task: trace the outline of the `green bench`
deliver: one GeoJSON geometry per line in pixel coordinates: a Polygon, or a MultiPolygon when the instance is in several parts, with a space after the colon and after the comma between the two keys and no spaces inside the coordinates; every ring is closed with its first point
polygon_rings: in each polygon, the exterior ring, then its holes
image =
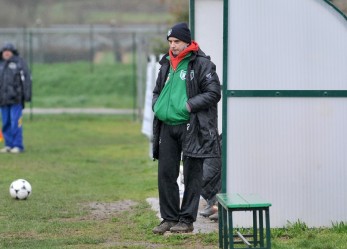
{"type": "Polygon", "coordinates": [[[270,219],[269,208],[271,204],[260,197],[260,196],[256,194],[220,193],[222,194],[217,194],[219,222],[219,248],[226,249],[234,249],[235,244],[243,244],[247,247],[236,247],[239,248],[248,248],[271,249],[270,219]],[[234,228],[233,221],[233,213],[238,211],[251,211],[253,214],[253,223],[252,234],[244,235],[241,234],[238,229],[234,228]],[[265,214],[265,237],[264,234],[264,212],[265,214]]]}

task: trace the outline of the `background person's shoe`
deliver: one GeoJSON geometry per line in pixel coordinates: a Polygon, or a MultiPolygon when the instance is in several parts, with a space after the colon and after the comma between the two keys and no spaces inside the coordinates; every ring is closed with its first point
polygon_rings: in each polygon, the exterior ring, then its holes
{"type": "Polygon", "coordinates": [[[22,151],[20,148],[16,147],[13,148],[9,150],[11,151],[8,152],[13,153],[21,153],[22,151]]]}
{"type": "Polygon", "coordinates": [[[210,220],[215,221],[217,222],[219,217],[218,216],[218,212],[215,213],[210,216],[209,217],[210,220]]]}
{"type": "Polygon", "coordinates": [[[171,228],[177,224],[177,222],[173,221],[171,221],[163,220],[161,223],[152,230],[154,234],[161,234],[161,235],[165,233],[166,231],[170,231],[170,227],[171,228]]]}
{"type": "Polygon", "coordinates": [[[218,209],[216,205],[207,205],[205,209],[198,213],[200,214],[200,215],[204,217],[208,217],[212,215],[213,214],[215,214],[218,210],[218,209]]]}
{"type": "Polygon", "coordinates": [[[3,147],[5,148],[0,149],[0,153],[6,153],[10,152],[11,148],[7,146],[3,147]]]}
{"type": "Polygon", "coordinates": [[[176,226],[171,227],[170,232],[175,233],[188,233],[193,231],[194,229],[193,223],[189,223],[181,222],[180,220],[180,222],[175,225],[176,226]]]}

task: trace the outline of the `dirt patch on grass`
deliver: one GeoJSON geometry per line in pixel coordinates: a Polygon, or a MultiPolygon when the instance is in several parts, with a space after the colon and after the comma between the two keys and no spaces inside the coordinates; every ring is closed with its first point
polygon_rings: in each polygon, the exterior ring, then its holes
{"type": "MultiPolygon", "coordinates": [[[[125,248],[143,248],[160,249],[164,248],[195,249],[197,248],[202,249],[213,249],[218,248],[218,246],[204,245],[197,237],[196,241],[192,237],[192,241],[187,240],[184,245],[166,245],[165,242],[159,243],[161,242],[142,241],[134,240],[129,241],[128,239],[122,238],[122,235],[118,233],[122,231],[115,228],[114,233],[105,240],[102,244],[106,247],[125,248]]],[[[126,211],[130,211],[140,203],[130,200],[122,200],[115,202],[108,203],[102,202],[93,202],[81,204],[82,208],[87,214],[82,217],[82,220],[92,220],[105,222],[105,221],[117,216],[126,211]]],[[[199,217],[197,222],[194,224],[195,228],[195,232],[190,234],[192,235],[195,233],[207,233],[215,231],[218,223],[207,221],[208,219],[199,217]]],[[[168,233],[163,236],[168,236],[172,235],[177,236],[177,234],[168,233]]],[[[159,202],[155,197],[153,202],[159,202]]],[[[159,207],[157,203],[155,210],[160,211],[156,209],[159,207]]]]}
{"type": "Polygon", "coordinates": [[[89,213],[88,215],[84,217],[85,219],[98,220],[103,220],[108,219],[118,213],[129,210],[134,206],[138,204],[138,203],[131,200],[121,200],[123,201],[113,202],[112,203],[94,202],[84,204],[84,208],[85,210],[86,208],[89,213]]]}

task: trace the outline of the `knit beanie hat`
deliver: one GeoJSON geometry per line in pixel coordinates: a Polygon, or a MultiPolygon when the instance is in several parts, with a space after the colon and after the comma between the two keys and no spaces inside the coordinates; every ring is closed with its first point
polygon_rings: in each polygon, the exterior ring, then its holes
{"type": "Polygon", "coordinates": [[[173,37],[178,39],[182,41],[187,43],[191,43],[191,33],[186,23],[179,23],[175,25],[168,31],[167,35],[167,39],[168,41],[169,37],[173,37]]]}
{"type": "Polygon", "coordinates": [[[15,47],[12,43],[5,43],[1,49],[1,53],[2,52],[7,50],[13,52],[17,52],[16,48],[15,47]]]}
{"type": "Polygon", "coordinates": [[[5,43],[1,49],[0,52],[0,58],[2,57],[2,53],[7,50],[7,51],[11,51],[14,55],[19,55],[19,54],[15,46],[11,43],[5,43]]]}

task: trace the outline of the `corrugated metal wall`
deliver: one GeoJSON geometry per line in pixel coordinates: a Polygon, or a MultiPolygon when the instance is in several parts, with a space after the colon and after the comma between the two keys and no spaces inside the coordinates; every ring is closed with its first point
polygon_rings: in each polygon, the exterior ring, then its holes
{"type": "MultiPolygon", "coordinates": [[[[347,160],[347,98],[307,97],[229,97],[227,103],[227,128],[228,133],[227,144],[227,192],[258,193],[268,199],[273,205],[270,210],[272,226],[283,226],[290,222],[303,221],[309,226],[331,226],[332,222],[347,221],[346,196],[347,160]]],[[[228,41],[228,90],[347,90],[347,23],[345,17],[324,0],[229,0],[228,41]]],[[[239,218],[238,225],[244,225],[244,218],[239,218]]]]}
{"type": "Polygon", "coordinates": [[[346,89],[346,72],[347,58],[346,54],[347,34],[347,23],[344,17],[323,0],[230,0],[229,5],[229,62],[228,89],[256,90],[283,89],[309,90],[322,89],[346,89]]]}
{"type": "MultiPolygon", "coordinates": [[[[205,53],[210,56],[212,61],[216,64],[216,71],[222,85],[223,79],[223,13],[223,0],[203,0],[201,1],[195,1],[195,36],[194,38],[205,53]]],[[[221,134],[222,130],[222,99],[218,104],[218,115],[219,117],[218,128],[221,134]]]]}
{"type": "Polygon", "coordinates": [[[346,129],[347,125],[347,98],[233,98],[229,101],[228,124],[228,153],[227,184],[228,192],[253,193],[258,193],[271,202],[271,225],[276,226],[284,226],[288,221],[293,222],[299,220],[310,226],[330,226],[332,221],[346,221],[347,211],[345,207],[347,200],[345,193],[347,186],[347,155],[346,151],[347,135],[346,129]]]}

